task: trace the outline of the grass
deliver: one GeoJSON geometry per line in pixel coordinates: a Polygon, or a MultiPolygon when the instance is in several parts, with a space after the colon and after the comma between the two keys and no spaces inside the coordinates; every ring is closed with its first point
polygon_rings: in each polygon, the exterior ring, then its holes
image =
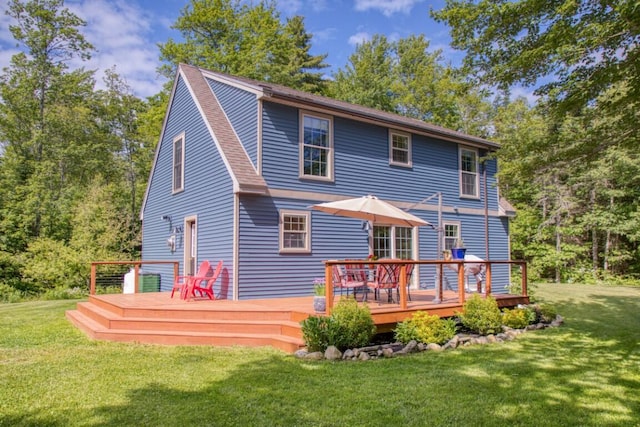
{"type": "Polygon", "coordinates": [[[463,426],[639,426],[640,410],[640,288],[563,285],[539,285],[535,295],[555,305],[566,320],[561,328],[530,332],[509,343],[470,347],[443,353],[422,353],[400,358],[362,362],[305,362],[271,348],[256,349],[197,347],[169,347],[90,341],[64,318],[64,311],[75,307],[75,301],[43,301],[0,306],[0,425],[23,426],[236,426],[390,426],[458,425],[463,426]]]}

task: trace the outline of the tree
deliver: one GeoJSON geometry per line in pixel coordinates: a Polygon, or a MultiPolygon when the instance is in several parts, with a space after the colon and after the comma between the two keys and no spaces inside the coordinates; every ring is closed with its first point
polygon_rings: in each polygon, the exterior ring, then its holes
{"type": "Polygon", "coordinates": [[[302,17],[294,17],[283,24],[273,2],[264,0],[253,6],[237,0],[192,0],[183,10],[173,27],[181,32],[184,42],[177,42],[172,39],[160,45],[161,59],[166,62],[160,69],[163,74],[172,77],[179,63],[186,63],[212,70],[250,78],[283,84],[311,92],[320,93],[325,89],[321,76],[317,71],[328,66],[323,62],[327,55],[312,56],[309,52],[311,36],[305,31],[302,17]]]}
{"type": "Polygon", "coordinates": [[[80,69],[67,73],[67,62],[75,57],[88,58],[91,47],[77,29],[85,23],[67,9],[62,9],[62,0],[34,0],[23,3],[17,0],[12,0],[6,13],[17,21],[9,28],[15,39],[22,44],[24,51],[13,56],[10,65],[0,77],[0,138],[4,143],[4,157],[0,174],[0,197],[3,201],[0,207],[0,225],[6,232],[1,243],[3,248],[13,252],[24,249],[29,238],[44,235],[56,238],[69,236],[68,217],[63,213],[74,193],[66,184],[84,180],[97,165],[87,160],[104,155],[93,137],[92,112],[89,103],[82,102],[92,95],[92,73],[80,69]]]}
{"type": "Polygon", "coordinates": [[[626,81],[636,83],[628,95],[629,99],[637,100],[640,94],[640,71],[638,64],[640,49],[637,42],[640,35],[640,9],[636,0],[623,0],[615,2],[597,2],[585,0],[570,1],[566,0],[543,1],[531,0],[507,1],[471,1],[447,0],[445,9],[431,14],[439,21],[447,23],[451,28],[453,46],[467,51],[466,63],[480,74],[486,81],[509,85],[519,82],[528,85],[534,85],[543,77],[553,75],[553,80],[540,86],[539,93],[550,94],[563,100],[566,107],[581,108],[617,83],[626,81]]]}
{"type": "Polygon", "coordinates": [[[337,71],[329,92],[333,97],[357,104],[396,113],[479,136],[486,136],[491,107],[485,100],[486,94],[470,85],[455,69],[445,64],[441,51],[429,52],[429,43],[423,35],[413,36],[393,42],[388,41],[384,35],[376,35],[370,40],[358,45],[345,68],[337,71]]]}

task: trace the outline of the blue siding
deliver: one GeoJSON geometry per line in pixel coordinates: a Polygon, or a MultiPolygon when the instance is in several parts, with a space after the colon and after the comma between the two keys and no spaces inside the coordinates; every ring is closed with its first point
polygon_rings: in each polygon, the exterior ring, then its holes
{"type": "MultiPolygon", "coordinates": [[[[458,144],[412,134],[412,154],[413,166],[409,168],[389,165],[388,142],[388,128],[354,121],[338,117],[333,118],[334,139],[335,181],[330,183],[298,178],[299,168],[298,109],[277,104],[265,103],[263,110],[263,176],[271,188],[292,189],[355,196],[375,193],[379,198],[410,202],[417,202],[439,191],[443,192],[444,205],[466,208],[484,209],[484,201],[459,197],[458,144]]],[[[489,209],[497,209],[497,190],[495,186],[495,158],[487,162],[488,171],[489,209]]]]}
{"type": "MultiPolygon", "coordinates": [[[[195,104],[183,82],[179,80],[169,113],[163,139],[160,143],[159,151],[144,212],[143,229],[143,260],[163,260],[180,261],[180,272],[184,272],[184,232],[178,235],[177,252],[171,253],[165,242],[170,234],[168,223],[160,219],[164,215],[170,215],[174,226],[183,226],[185,217],[197,215],[198,244],[197,249],[198,264],[206,259],[214,263],[222,259],[225,266],[218,287],[222,284],[226,287],[226,297],[231,297],[233,230],[233,185],[224,164],[195,104]],[[172,138],[185,131],[185,169],[184,192],[172,194],[172,138]]],[[[148,267],[162,274],[162,290],[170,290],[172,285],[172,271],[168,268],[152,266],[148,267]]]]}
{"type": "Polygon", "coordinates": [[[253,94],[225,84],[208,79],[210,86],[218,99],[234,129],[255,167],[257,167],[258,158],[257,148],[258,134],[258,106],[255,94],[253,94]]]}
{"type": "MultiPolygon", "coordinates": [[[[312,252],[308,254],[278,254],[279,209],[307,210],[314,201],[271,198],[260,196],[242,196],[240,205],[239,280],[240,285],[239,298],[244,299],[311,295],[313,278],[324,276],[324,259],[364,259],[367,255],[369,246],[367,233],[361,230],[361,220],[334,216],[316,211],[311,212],[311,232],[312,252]]],[[[464,225],[465,238],[470,242],[468,253],[485,258],[484,238],[484,217],[470,216],[466,218],[457,215],[444,216],[444,220],[460,220],[464,225]],[[479,236],[474,235],[480,230],[483,234],[479,236]]],[[[493,228],[503,228],[502,220],[490,217],[490,259],[499,260],[508,259],[506,240],[506,235],[498,230],[494,233],[493,228]]],[[[437,233],[432,227],[419,227],[420,259],[437,259],[437,233]]],[[[506,293],[509,280],[507,267],[494,266],[492,273],[492,293],[506,293]]],[[[432,290],[435,285],[435,266],[420,266],[420,285],[432,290]]],[[[455,272],[446,269],[445,274],[453,287],[457,290],[457,277],[455,272]]],[[[437,220],[437,212],[420,212],[422,217],[435,224],[437,220]]],[[[469,283],[476,283],[471,275],[469,283]]]]}
{"type": "MultiPolygon", "coordinates": [[[[485,233],[484,200],[459,198],[458,144],[412,134],[412,168],[390,166],[388,162],[388,129],[384,126],[362,123],[339,117],[333,118],[335,173],[335,181],[330,183],[298,179],[299,151],[299,109],[265,101],[262,113],[263,135],[258,135],[257,101],[254,94],[211,80],[211,86],[254,164],[258,163],[257,140],[262,139],[262,172],[271,189],[294,190],[351,196],[374,194],[383,199],[415,203],[437,192],[442,192],[444,207],[476,208],[478,215],[443,212],[443,220],[460,221],[462,234],[470,253],[485,258],[485,233]]],[[[222,258],[226,266],[221,281],[225,287],[224,297],[231,298],[234,203],[232,182],[213,141],[184,83],[178,80],[144,211],[143,234],[143,259],[178,260],[182,263],[184,251],[183,244],[172,255],[167,247],[168,224],[160,219],[164,215],[171,215],[175,225],[182,226],[186,216],[197,215],[198,233],[198,263],[207,258],[214,263],[222,258]],[[171,195],[171,155],[173,138],[184,131],[186,136],[185,161],[185,192],[171,195]]],[[[369,242],[359,220],[338,217],[315,211],[311,213],[311,238],[312,250],[310,254],[280,254],[278,250],[279,228],[279,210],[284,209],[308,210],[315,200],[301,200],[253,195],[239,195],[238,283],[240,299],[311,295],[313,278],[324,275],[323,260],[367,257],[369,242]]],[[[508,219],[489,217],[490,260],[508,260],[508,219]]],[[[419,227],[419,249],[420,259],[437,259],[437,233],[432,227],[419,227]]],[[[487,160],[488,209],[497,211],[496,160],[487,160]]],[[[505,293],[509,282],[508,268],[496,266],[492,270],[493,293],[505,293]]],[[[433,289],[435,282],[435,267],[421,266],[419,286],[433,289]]],[[[437,225],[437,212],[413,209],[412,213],[437,225]]],[[[165,291],[171,287],[170,270],[153,267],[163,274],[162,287],[165,291]]],[[[451,284],[456,288],[456,274],[450,270],[447,275],[451,284]]]]}

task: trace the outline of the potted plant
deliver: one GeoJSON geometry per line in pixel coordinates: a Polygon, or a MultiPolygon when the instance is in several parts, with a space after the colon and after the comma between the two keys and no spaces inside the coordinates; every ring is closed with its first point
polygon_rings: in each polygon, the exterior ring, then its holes
{"type": "Polygon", "coordinates": [[[462,238],[458,238],[455,243],[454,247],[451,250],[452,258],[455,260],[464,260],[466,249],[464,245],[464,242],[462,238]]]}
{"type": "MultiPolygon", "coordinates": [[[[374,261],[378,260],[378,257],[376,255],[372,254],[371,254],[367,257],[367,261],[374,261]]],[[[369,264],[369,268],[372,270],[375,269],[375,264],[369,264]]]]}
{"type": "Polygon", "coordinates": [[[324,278],[315,278],[313,284],[314,288],[314,292],[313,307],[316,312],[321,313],[326,311],[326,286],[324,278]]]}

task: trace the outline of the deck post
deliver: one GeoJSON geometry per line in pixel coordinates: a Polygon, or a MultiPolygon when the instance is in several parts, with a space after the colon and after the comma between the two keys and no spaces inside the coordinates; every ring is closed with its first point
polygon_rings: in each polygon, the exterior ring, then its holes
{"type": "Polygon", "coordinates": [[[491,294],[491,263],[486,263],[485,286],[485,295],[488,296],[491,294]]]}
{"type": "Polygon", "coordinates": [[[96,265],[95,263],[91,263],[90,280],[90,295],[95,295],[96,289],[96,265]]]}
{"type": "Polygon", "coordinates": [[[332,272],[333,266],[325,262],[325,286],[326,306],[325,310],[327,315],[331,314],[333,303],[333,285],[332,272]]]}
{"type": "Polygon", "coordinates": [[[400,266],[400,278],[399,282],[400,290],[400,303],[401,309],[406,310],[407,308],[407,289],[406,264],[402,263],[400,266]]]}
{"type": "Polygon", "coordinates": [[[458,263],[458,282],[459,302],[464,305],[465,299],[465,278],[464,263],[460,261],[458,263]]]}
{"type": "Polygon", "coordinates": [[[134,266],[134,293],[138,293],[140,292],[139,285],[139,271],[140,267],[139,263],[135,263],[134,266]]]}
{"type": "Polygon", "coordinates": [[[522,294],[523,296],[527,296],[527,266],[526,262],[522,262],[521,264],[522,274],[522,294]]]}
{"type": "Polygon", "coordinates": [[[437,280],[435,284],[435,294],[434,303],[441,303],[442,301],[442,295],[443,273],[443,265],[444,264],[440,263],[436,266],[437,270],[437,280]]]}

